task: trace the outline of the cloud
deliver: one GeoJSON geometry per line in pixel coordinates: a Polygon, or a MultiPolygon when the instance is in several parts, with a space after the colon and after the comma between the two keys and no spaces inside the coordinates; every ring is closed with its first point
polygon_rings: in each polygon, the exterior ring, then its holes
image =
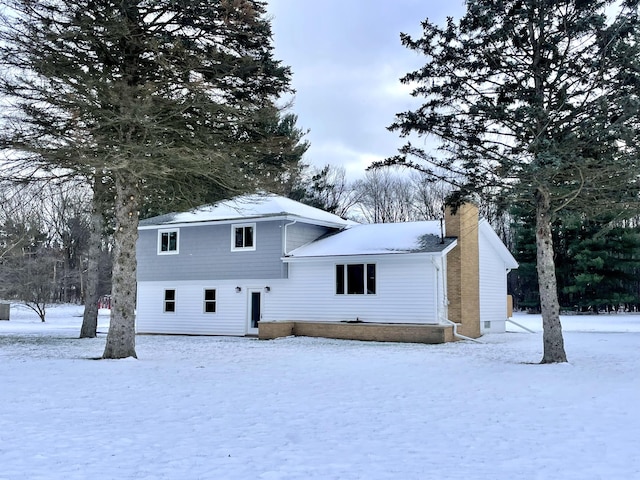
{"type": "Polygon", "coordinates": [[[377,154],[372,152],[357,150],[342,142],[338,141],[324,141],[316,144],[313,154],[315,158],[310,158],[314,165],[320,167],[329,164],[344,166],[347,176],[351,180],[361,177],[365,171],[374,161],[383,160],[384,158],[377,154]]]}
{"type": "Polygon", "coordinates": [[[422,0],[327,0],[320,1],[271,0],[268,5],[269,11],[273,16],[272,23],[277,57],[293,69],[293,86],[296,90],[292,112],[298,115],[298,127],[311,130],[307,137],[311,145],[305,160],[319,166],[329,163],[344,165],[350,176],[362,175],[371,162],[393,155],[404,142],[397,133],[389,132],[386,127],[392,123],[396,113],[417,108],[422,101],[409,95],[415,86],[401,84],[399,78],[424,64],[424,58],[402,46],[399,39],[400,31],[419,36],[421,31],[420,22],[428,17],[441,24],[447,13],[453,15],[463,10],[464,2],[460,0],[460,6],[444,2],[436,4],[422,0]]]}

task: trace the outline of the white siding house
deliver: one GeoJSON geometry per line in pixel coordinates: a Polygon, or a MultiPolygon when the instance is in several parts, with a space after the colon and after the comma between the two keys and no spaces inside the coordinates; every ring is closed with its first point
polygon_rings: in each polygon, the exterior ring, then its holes
{"type": "Polygon", "coordinates": [[[479,226],[480,274],[480,325],[482,333],[506,332],[507,302],[506,296],[507,286],[507,276],[510,270],[517,268],[518,264],[486,220],[480,220],[479,226]]]}
{"type": "Polygon", "coordinates": [[[289,284],[269,300],[273,307],[266,318],[270,320],[325,321],[352,321],[387,323],[411,323],[438,324],[445,315],[441,310],[444,304],[444,288],[439,272],[443,267],[447,252],[455,246],[455,240],[441,238],[439,222],[407,222],[409,223],[356,225],[291,251],[283,259],[289,266],[289,284]],[[350,269],[367,277],[359,287],[349,287],[350,269]],[[371,280],[365,270],[370,270],[371,280]]]}
{"type": "MultiPolygon", "coordinates": [[[[274,195],[257,195],[232,200],[182,213],[166,215],[142,221],[138,243],[138,280],[137,331],[143,333],[210,335],[256,335],[261,322],[351,322],[370,324],[438,325],[448,323],[447,273],[448,254],[458,246],[459,239],[445,236],[440,221],[359,225],[323,211],[274,195]]],[[[480,310],[474,321],[486,332],[504,331],[506,315],[506,277],[508,269],[517,267],[516,262],[486,222],[478,224],[475,210],[480,262],[479,274],[480,310]]]]}

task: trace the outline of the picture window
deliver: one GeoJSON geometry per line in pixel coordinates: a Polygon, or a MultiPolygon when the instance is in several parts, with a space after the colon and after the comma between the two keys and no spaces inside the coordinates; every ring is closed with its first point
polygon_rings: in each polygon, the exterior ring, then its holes
{"type": "Polygon", "coordinates": [[[336,294],[341,295],[345,294],[352,295],[369,295],[376,294],[376,264],[338,264],[336,267],[336,294]]]}

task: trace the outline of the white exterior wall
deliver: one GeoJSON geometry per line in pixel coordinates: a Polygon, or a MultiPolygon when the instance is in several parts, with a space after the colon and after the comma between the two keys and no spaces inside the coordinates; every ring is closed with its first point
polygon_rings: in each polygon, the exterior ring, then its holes
{"type": "Polygon", "coordinates": [[[443,265],[443,257],[418,255],[389,255],[385,256],[350,257],[336,260],[325,258],[319,261],[290,262],[288,279],[203,281],[139,281],[136,326],[137,333],[212,335],[242,336],[248,334],[249,290],[260,290],[262,295],[262,321],[340,321],[360,319],[365,322],[438,324],[437,306],[444,304],[444,290],[441,285],[442,276],[433,265],[443,265]],[[376,263],[376,295],[335,295],[335,264],[376,263]],[[204,289],[216,289],[216,314],[204,313],[204,289]],[[176,289],[176,312],[163,312],[165,289],[176,289]],[[241,293],[236,292],[236,286],[241,287],[241,293]]]}
{"type": "Polygon", "coordinates": [[[205,283],[197,281],[138,282],[138,291],[136,325],[136,332],[143,333],[213,335],[243,335],[247,334],[248,301],[248,287],[263,288],[266,284],[261,281],[251,280],[246,282],[235,281],[213,281],[205,283]],[[204,289],[216,289],[216,313],[204,313],[204,289]],[[164,289],[176,289],[176,311],[164,313],[164,289]],[[241,286],[242,290],[239,294],[235,290],[236,286],[241,286]]]}
{"type": "Polygon", "coordinates": [[[503,333],[507,330],[505,324],[507,316],[507,271],[504,261],[499,255],[484,235],[479,234],[479,249],[480,261],[479,265],[480,287],[480,322],[481,332],[486,333],[503,333]],[[490,322],[488,327],[484,322],[490,322]]]}
{"type": "Polygon", "coordinates": [[[397,255],[313,259],[289,263],[289,278],[280,285],[275,283],[270,293],[266,294],[263,320],[270,321],[292,320],[299,321],[353,321],[357,319],[367,322],[406,323],[438,323],[437,305],[442,304],[443,288],[436,288],[436,271],[429,256],[397,255]],[[376,263],[376,295],[336,295],[335,290],[335,264],[376,263]],[[440,298],[439,304],[436,298],[436,293],[440,298]]]}

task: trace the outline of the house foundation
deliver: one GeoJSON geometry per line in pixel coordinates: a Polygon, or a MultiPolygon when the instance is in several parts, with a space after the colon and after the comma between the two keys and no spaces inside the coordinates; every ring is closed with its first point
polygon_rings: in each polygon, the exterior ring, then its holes
{"type": "Polygon", "coordinates": [[[352,340],[388,342],[436,344],[454,341],[453,327],[448,325],[401,324],[383,323],[367,323],[300,321],[277,321],[273,322],[259,322],[259,338],[264,340],[292,336],[302,336],[352,340]]]}

